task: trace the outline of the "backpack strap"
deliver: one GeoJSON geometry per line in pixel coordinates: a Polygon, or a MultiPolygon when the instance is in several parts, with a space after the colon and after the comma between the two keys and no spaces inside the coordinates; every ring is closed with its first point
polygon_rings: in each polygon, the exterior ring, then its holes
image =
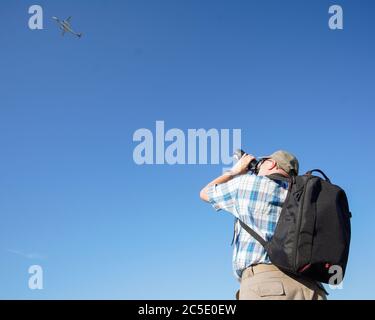
{"type": "Polygon", "coordinates": [[[326,181],[330,183],[330,179],[327,176],[322,170],[318,169],[314,169],[312,170],[311,170],[307,172],[306,171],[306,175],[307,175],[311,176],[313,172],[317,172],[321,174],[325,179],[326,181]]]}
{"type": "Polygon", "coordinates": [[[241,226],[254,238],[266,249],[267,242],[255,231],[252,229],[240,219],[238,219],[240,223],[241,226]]]}
{"type": "MultiPolygon", "coordinates": [[[[251,228],[240,219],[238,218],[239,221],[242,228],[246,231],[262,245],[267,252],[267,244],[268,242],[261,237],[256,231],[251,228]]],[[[284,176],[280,174],[272,174],[267,176],[269,178],[273,180],[280,180],[284,181],[289,182],[288,192],[287,197],[289,196],[292,184],[294,183],[294,178],[289,178],[284,176]]]]}
{"type": "Polygon", "coordinates": [[[270,179],[275,180],[279,180],[289,182],[291,181],[291,178],[287,177],[277,173],[272,174],[265,176],[268,177],[270,179]]]}

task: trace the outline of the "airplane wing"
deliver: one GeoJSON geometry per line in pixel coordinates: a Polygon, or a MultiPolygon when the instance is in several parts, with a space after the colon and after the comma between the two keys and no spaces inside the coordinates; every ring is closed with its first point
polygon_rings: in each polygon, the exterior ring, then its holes
{"type": "Polygon", "coordinates": [[[70,16],[66,19],[67,22],[71,22],[70,21],[72,17],[70,16]]]}

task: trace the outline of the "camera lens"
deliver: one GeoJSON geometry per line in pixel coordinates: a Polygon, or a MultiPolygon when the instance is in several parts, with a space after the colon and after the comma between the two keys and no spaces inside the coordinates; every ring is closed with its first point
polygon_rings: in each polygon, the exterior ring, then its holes
{"type": "MultiPolygon", "coordinates": [[[[254,159],[249,163],[248,170],[253,172],[256,173],[256,169],[259,162],[258,160],[254,159]]],[[[233,158],[235,161],[239,161],[245,153],[243,150],[239,149],[234,152],[233,158]]]]}
{"type": "Polygon", "coordinates": [[[236,150],[233,156],[233,157],[235,161],[239,161],[245,153],[243,150],[239,149],[237,150],[236,150]]]}

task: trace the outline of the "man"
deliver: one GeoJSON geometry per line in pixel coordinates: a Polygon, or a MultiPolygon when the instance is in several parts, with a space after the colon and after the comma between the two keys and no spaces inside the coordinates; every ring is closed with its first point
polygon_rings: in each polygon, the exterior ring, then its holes
{"type": "Polygon", "coordinates": [[[285,151],[278,151],[269,156],[261,158],[256,169],[257,174],[250,172],[248,167],[251,161],[255,159],[252,155],[245,154],[230,171],[214,180],[201,190],[200,195],[201,199],[212,204],[216,210],[224,210],[233,214],[236,219],[234,240],[233,267],[235,275],[240,282],[240,289],[235,296],[241,300],[260,300],[267,299],[288,300],[292,299],[305,300],[326,300],[326,293],[321,284],[309,279],[290,275],[283,272],[273,265],[262,245],[243,229],[239,223],[238,218],[251,227],[267,241],[271,239],[275,230],[288,190],[288,177],[298,175],[299,163],[295,156],[285,151]]]}

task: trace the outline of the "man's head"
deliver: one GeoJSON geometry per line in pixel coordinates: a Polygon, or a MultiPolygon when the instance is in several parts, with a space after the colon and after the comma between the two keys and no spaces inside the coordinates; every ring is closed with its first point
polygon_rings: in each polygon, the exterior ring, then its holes
{"type": "Polygon", "coordinates": [[[272,174],[277,173],[281,174],[285,176],[294,176],[298,175],[299,167],[299,163],[296,157],[292,154],[286,151],[281,150],[274,152],[271,156],[262,157],[258,165],[258,170],[259,168],[258,175],[263,176],[272,174]]]}

